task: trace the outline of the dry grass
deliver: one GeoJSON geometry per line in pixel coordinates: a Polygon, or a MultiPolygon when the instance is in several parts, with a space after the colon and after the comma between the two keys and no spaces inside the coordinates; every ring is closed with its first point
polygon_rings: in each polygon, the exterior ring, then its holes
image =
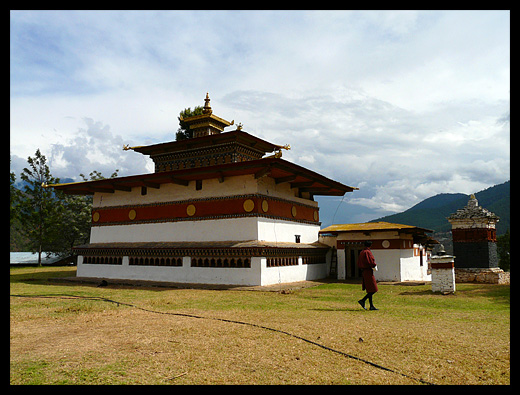
{"type": "MultiPolygon", "coordinates": [[[[117,287],[96,288],[92,286],[49,283],[45,278],[62,275],[72,275],[73,268],[11,268],[11,294],[68,294],[105,297],[163,312],[187,313],[207,317],[230,319],[253,323],[285,331],[415,377],[438,384],[510,384],[509,359],[509,286],[457,284],[457,294],[452,296],[432,295],[427,285],[414,287],[382,285],[373,300],[381,310],[374,312],[361,310],[356,301],[363,295],[358,284],[333,283],[294,291],[290,293],[117,287]]],[[[150,313],[135,308],[98,301],[71,299],[35,299],[11,297],[11,363],[10,378],[12,384],[363,384],[417,384],[417,381],[353,360],[284,334],[254,327],[219,321],[150,313]]]]}

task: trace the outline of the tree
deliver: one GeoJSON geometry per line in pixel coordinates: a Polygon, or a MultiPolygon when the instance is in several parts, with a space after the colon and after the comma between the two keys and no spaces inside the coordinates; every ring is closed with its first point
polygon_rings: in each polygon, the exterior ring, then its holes
{"type": "Polygon", "coordinates": [[[497,250],[499,258],[499,267],[505,271],[510,271],[510,236],[509,229],[507,229],[506,233],[501,236],[497,237],[497,250]]]}
{"type": "Polygon", "coordinates": [[[179,121],[179,128],[176,134],[176,141],[178,141],[193,138],[193,132],[189,129],[189,125],[182,120],[190,117],[203,114],[203,107],[197,105],[193,110],[189,107],[180,112],[178,119],[179,121]]]}
{"type": "Polygon", "coordinates": [[[29,168],[24,168],[20,177],[25,183],[23,190],[23,198],[19,205],[19,216],[22,227],[22,231],[28,239],[30,248],[32,252],[38,252],[38,266],[41,266],[41,255],[43,250],[47,251],[47,249],[52,243],[51,239],[54,234],[51,229],[56,225],[56,212],[55,197],[52,190],[44,187],[44,185],[59,182],[59,179],[52,177],[47,162],[46,157],[37,148],[34,158],[28,157],[29,168]]]}
{"type": "Polygon", "coordinates": [[[49,242],[46,247],[46,251],[54,254],[62,258],[73,256],[73,249],[76,245],[88,243],[90,234],[92,198],[89,196],[74,195],[66,194],[61,191],[55,191],[57,198],[54,203],[55,207],[55,217],[54,225],[50,231],[49,242]]]}
{"type": "MultiPolygon", "coordinates": [[[[41,265],[41,252],[51,253],[63,258],[73,256],[73,248],[79,244],[88,243],[90,234],[92,205],[92,196],[70,195],[58,190],[43,186],[48,184],[59,183],[59,179],[52,177],[45,157],[38,148],[33,158],[28,158],[29,167],[24,169],[21,175],[21,179],[26,182],[21,192],[14,186],[15,176],[11,173],[10,181],[11,189],[11,230],[15,230],[16,235],[23,235],[24,246],[34,252],[38,252],[38,265],[41,265]]],[[[94,171],[89,174],[90,179],[81,174],[82,181],[92,181],[106,178],[99,172],[94,171]]],[[[119,169],[111,174],[110,178],[117,177],[119,169]]]]}
{"type": "MultiPolygon", "coordinates": [[[[55,236],[50,239],[54,242],[48,247],[50,251],[61,257],[74,257],[73,248],[78,245],[88,243],[90,236],[92,205],[92,196],[88,195],[74,195],[66,194],[60,191],[56,191],[57,200],[55,204],[57,209],[57,226],[54,226],[55,236]]],[[[83,174],[79,174],[83,181],[90,181],[104,179],[106,178],[99,172],[95,170],[89,174],[89,179],[83,174]]],[[[118,168],[109,178],[116,178],[119,170],[118,168]]]]}
{"type": "MultiPolygon", "coordinates": [[[[14,172],[10,172],[10,225],[13,225],[13,223],[17,218],[19,210],[18,204],[20,199],[20,195],[18,189],[14,186],[16,179],[15,173],[14,172]]],[[[10,160],[11,162],[11,157],[10,160]]]]}

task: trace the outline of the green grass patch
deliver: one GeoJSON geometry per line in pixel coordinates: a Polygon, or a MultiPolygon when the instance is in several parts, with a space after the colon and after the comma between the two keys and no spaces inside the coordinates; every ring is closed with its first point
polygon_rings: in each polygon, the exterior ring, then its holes
{"type": "MultiPolygon", "coordinates": [[[[119,286],[98,287],[94,285],[51,282],[49,278],[75,276],[75,267],[11,268],[11,294],[59,296],[69,295],[106,298],[160,312],[192,314],[208,318],[221,318],[253,323],[288,332],[412,376],[440,384],[509,384],[510,285],[458,284],[455,295],[432,294],[430,286],[380,285],[373,302],[381,310],[374,312],[361,310],[357,302],[364,294],[359,283],[324,283],[318,286],[293,290],[288,293],[232,290],[183,289],[119,286]]],[[[96,300],[53,298],[11,298],[11,384],[382,384],[415,384],[419,382],[339,355],[286,335],[258,328],[219,321],[151,313],[134,308],[96,300]]]]}

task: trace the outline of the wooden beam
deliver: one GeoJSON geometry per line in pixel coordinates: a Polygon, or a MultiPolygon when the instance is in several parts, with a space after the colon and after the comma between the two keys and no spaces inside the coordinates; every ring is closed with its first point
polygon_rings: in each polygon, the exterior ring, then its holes
{"type": "Polygon", "coordinates": [[[93,192],[111,193],[113,193],[116,191],[112,188],[108,188],[100,187],[89,186],[88,189],[89,190],[93,192]]]}
{"type": "Polygon", "coordinates": [[[308,187],[312,186],[315,182],[314,181],[311,181],[307,182],[302,182],[290,183],[290,187],[293,188],[299,188],[308,187]]]}
{"type": "Polygon", "coordinates": [[[170,177],[171,182],[178,185],[188,186],[190,181],[182,179],[174,177],[170,177]]]}
{"type": "Polygon", "coordinates": [[[94,192],[92,191],[81,189],[80,191],[79,189],[77,190],[68,189],[62,191],[63,193],[71,195],[94,195],[94,192]]]}
{"type": "Polygon", "coordinates": [[[132,188],[130,187],[117,184],[110,184],[110,186],[116,190],[124,191],[127,192],[131,192],[132,188]]]}
{"type": "Polygon", "coordinates": [[[270,173],[271,169],[269,166],[268,166],[255,173],[254,176],[255,179],[258,179],[270,173]]]}
{"type": "Polygon", "coordinates": [[[160,185],[161,184],[148,181],[143,180],[142,183],[147,187],[158,189],[160,188],[160,185]]]}
{"type": "Polygon", "coordinates": [[[318,195],[337,196],[343,196],[345,193],[345,191],[337,190],[333,188],[303,188],[298,191],[303,192],[308,192],[314,195],[318,195]]]}
{"type": "Polygon", "coordinates": [[[295,173],[294,175],[292,175],[284,177],[280,177],[275,179],[275,184],[281,184],[279,183],[289,182],[294,180],[298,177],[297,176],[295,173]]]}

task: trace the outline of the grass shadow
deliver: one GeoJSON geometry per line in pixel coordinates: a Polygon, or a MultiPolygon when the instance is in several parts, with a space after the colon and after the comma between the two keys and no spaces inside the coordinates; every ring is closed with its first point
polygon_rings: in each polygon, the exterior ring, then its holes
{"type": "Polygon", "coordinates": [[[366,311],[362,309],[359,307],[357,308],[316,308],[308,309],[306,310],[313,311],[329,311],[354,312],[362,312],[366,311]]]}
{"type": "Polygon", "coordinates": [[[398,295],[410,296],[427,295],[436,295],[430,290],[409,291],[404,291],[399,293],[398,295]]]}
{"type": "Polygon", "coordinates": [[[10,283],[24,283],[33,284],[37,283],[42,285],[49,284],[50,278],[57,277],[55,278],[64,277],[68,277],[75,273],[70,270],[65,270],[47,271],[43,270],[39,272],[23,272],[21,273],[11,272],[10,277],[10,283]]]}

